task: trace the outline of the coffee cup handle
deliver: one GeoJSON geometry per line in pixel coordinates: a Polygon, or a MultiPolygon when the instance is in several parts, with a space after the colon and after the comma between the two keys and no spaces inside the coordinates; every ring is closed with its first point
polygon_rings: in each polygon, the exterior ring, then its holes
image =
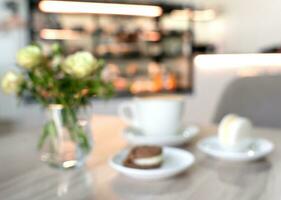
{"type": "Polygon", "coordinates": [[[132,126],[137,127],[139,126],[137,121],[136,118],[136,109],[135,105],[131,102],[123,102],[125,103],[121,103],[118,108],[118,114],[124,122],[132,126]]]}

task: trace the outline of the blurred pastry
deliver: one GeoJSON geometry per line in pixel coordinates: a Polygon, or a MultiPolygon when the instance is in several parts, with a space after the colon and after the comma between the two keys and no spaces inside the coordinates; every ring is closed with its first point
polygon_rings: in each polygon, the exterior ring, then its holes
{"type": "Polygon", "coordinates": [[[241,150],[247,147],[252,138],[252,125],[249,119],[232,114],[229,114],[224,117],[221,122],[219,126],[218,132],[218,136],[220,144],[223,148],[230,150],[241,150]]]}
{"type": "Polygon", "coordinates": [[[131,168],[144,169],[150,169],[159,168],[161,165],[163,161],[162,148],[157,146],[136,146],[130,151],[126,159],[125,159],[123,163],[125,167],[126,166],[131,168]]]}

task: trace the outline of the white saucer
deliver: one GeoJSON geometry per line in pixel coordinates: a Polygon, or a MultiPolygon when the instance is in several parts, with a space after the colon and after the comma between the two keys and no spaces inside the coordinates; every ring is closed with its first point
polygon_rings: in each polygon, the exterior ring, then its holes
{"type": "Polygon", "coordinates": [[[210,137],[202,140],[197,145],[200,150],[205,153],[211,156],[222,159],[232,161],[251,161],[256,160],[262,158],[266,156],[272,152],[274,148],[274,145],[269,141],[265,139],[259,138],[258,138],[254,140],[252,145],[250,146],[248,150],[236,152],[230,151],[225,151],[220,145],[217,137],[210,137]]]}
{"type": "Polygon", "coordinates": [[[170,146],[177,146],[182,145],[189,141],[197,135],[198,135],[199,131],[199,127],[195,126],[187,126],[181,133],[173,135],[161,136],[155,136],[145,135],[138,130],[132,127],[129,127],[124,130],[123,135],[127,141],[131,144],[136,145],[149,145],[170,146]]]}
{"type": "Polygon", "coordinates": [[[157,180],[166,178],[171,177],[183,172],[193,164],[195,159],[194,158],[193,154],[185,150],[169,147],[163,147],[163,153],[164,161],[161,167],[157,169],[137,169],[126,167],[123,164],[124,159],[128,156],[129,149],[127,149],[123,150],[114,156],[109,162],[112,168],[113,168],[119,172],[127,176],[139,179],[148,180],[157,180]]]}

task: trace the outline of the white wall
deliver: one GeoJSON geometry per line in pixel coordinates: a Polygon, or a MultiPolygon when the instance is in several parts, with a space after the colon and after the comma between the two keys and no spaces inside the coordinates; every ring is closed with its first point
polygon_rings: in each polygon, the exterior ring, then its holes
{"type": "MultiPolygon", "coordinates": [[[[0,79],[6,71],[10,70],[17,71],[16,65],[15,64],[15,60],[16,52],[26,44],[27,38],[27,30],[23,27],[19,27],[21,28],[7,30],[5,31],[1,30],[0,33],[0,79]]],[[[5,96],[0,90],[0,119],[13,118],[17,115],[18,110],[17,103],[16,99],[10,96],[5,96]]],[[[10,12],[3,6],[4,2],[3,0],[0,3],[0,23],[2,23],[10,16],[10,12]]],[[[27,14],[26,11],[26,5],[24,0],[20,0],[22,1],[18,1],[20,5],[20,15],[25,19],[27,14]]]]}
{"type": "Polygon", "coordinates": [[[221,52],[231,53],[257,52],[262,48],[277,44],[281,44],[281,22],[280,18],[281,2],[280,0],[193,0],[194,4],[201,5],[208,7],[212,7],[218,10],[218,15],[217,19],[209,25],[205,23],[201,23],[199,30],[198,28],[199,40],[206,40],[206,38],[214,40],[218,45],[221,52]],[[201,29],[205,30],[200,32],[201,29]]]}

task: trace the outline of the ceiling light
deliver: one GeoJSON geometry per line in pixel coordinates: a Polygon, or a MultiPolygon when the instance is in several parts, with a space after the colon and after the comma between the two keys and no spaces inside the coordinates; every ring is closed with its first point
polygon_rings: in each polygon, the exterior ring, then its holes
{"type": "Polygon", "coordinates": [[[155,17],[162,15],[162,8],[158,6],[148,5],[125,4],[111,3],[84,2],[72,1],[68,1],[44,0],[39,3],[39,8],[42,12],[55,13],[77,13],[94,14],[98,14],[121,15],[130,15],[134,16],[155,17]]]}
{"type": "Polygon", "coordinates": [[[80,33],[76,31],[65,29],[42,29],[40,32],[40,36],[42,39],[51,40],[75,40],[82,39],[83,34],[80,33]]]}

